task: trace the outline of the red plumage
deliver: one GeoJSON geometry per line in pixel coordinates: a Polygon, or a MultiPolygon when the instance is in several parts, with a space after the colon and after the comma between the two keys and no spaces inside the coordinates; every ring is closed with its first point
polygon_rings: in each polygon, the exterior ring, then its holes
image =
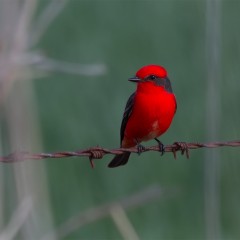
{"type": "MultiPolygon", "coordinates": [[[[156,65],[149,65],[141,68],[136,74],[134,78],[128,79],[131,81],[137,82],[137,87],[136,92],[131,95],[127,103],[122,121],[121,132],[121,147],[126,148],[134,147],[143,141],[147,141],[161,136],[170,126],[177,108],[176,98],[172,91],[171,84],[167,76],[167,72],[163,67],[156,65]]],[[[109,167],[115,167],[126,164],[131,153],[124,153],[126,154],[116,155],[114,159],[110,162],[109,167]]]]}

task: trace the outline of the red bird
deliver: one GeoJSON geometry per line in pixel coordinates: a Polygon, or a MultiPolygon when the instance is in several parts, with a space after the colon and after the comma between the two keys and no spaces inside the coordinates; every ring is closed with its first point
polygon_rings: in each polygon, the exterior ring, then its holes
{"type": "MultiPolygon", "coordinates": [[[[137,83],[137,89],[129,98],[126,105],[122,121],[120,133],[121,137],[121,148],[129,148],[137,146],[139,154],[144,148],[140,143],[143,141],[154,139],[158,142],[162,155],[164,152],[164,146],[157,138],[167,131],[172,121],[177,108],[177,104],[175,96],[172,91],[171,83],[167,75],[167,71],[161,66],[155,65],[147,65],[138,70],[135,77],[128,80],[137,83]]],[[[117,167],[121,165],[125,165],[128,161],[130,154],[131,153],[127,152],[120,155],[115,156],[108,166],[109,168],[117,167]]]]}

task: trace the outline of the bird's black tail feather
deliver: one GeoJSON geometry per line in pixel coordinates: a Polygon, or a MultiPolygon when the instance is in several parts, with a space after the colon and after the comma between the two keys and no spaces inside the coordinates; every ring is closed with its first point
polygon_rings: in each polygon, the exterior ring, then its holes
{"type": "Polygon", "coordinates": [[[131,153],[129,152],[125,152],[125,153],[118,155],[116,155],[108,165],[109,168],[112,168],[117,167],[123,165],[125,165],[128,161],[129,157],[131,153]]]}

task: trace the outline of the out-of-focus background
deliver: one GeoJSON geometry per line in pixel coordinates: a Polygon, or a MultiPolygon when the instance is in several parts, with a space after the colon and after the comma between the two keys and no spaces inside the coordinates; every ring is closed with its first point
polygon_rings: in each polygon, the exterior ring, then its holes
{"type": "MultiPolygon", "coordinates": [[[[119,131],[124,107],[128,97],[135,90],[135,85],[127,81],[141,66],[152,63],[163,65],[167,68],[178,103],[178,110],[170,130],[161,139],[166,145],[176,141],[207,142],[239,139],[240,133],[239,121],[240,117],[239,99],[240,85],[240,2],[219,0],[185,1],[145,1],[21,0],[0,0],[0,144],[1,156],[18,150],[36,152],[72,151],[98,145],[108,148],[119,147],[119,131]]],[[[39,161],[28,161],[12,164],[0,163],[0,240],[25,239],[155,239],[240,239],[240,195],[239,158],[240,150],[236,148],[222,148],[208,151],[202,149],[193,151],[189,160],[179,155],[175,161],[172,154],[165,154],[162,158],[157,152],[149,152],[138,156],[133,154],[127,166],[108,170],[107,164],[111,159],[111,155],[95,161],[95,170],[91,169],[87,158],[48,159],[39,161]]],[[[146,145],[156,144],[151,142],[146,145]]]]}

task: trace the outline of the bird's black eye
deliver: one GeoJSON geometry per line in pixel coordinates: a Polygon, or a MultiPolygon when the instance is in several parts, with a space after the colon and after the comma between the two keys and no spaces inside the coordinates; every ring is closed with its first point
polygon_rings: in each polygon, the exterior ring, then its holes
{"type": "Polygon", "coordinates": [[[151,80],[155,80],[156,78],[156,76],[154,75],[150,75],[149,78],[151,80]]]}

